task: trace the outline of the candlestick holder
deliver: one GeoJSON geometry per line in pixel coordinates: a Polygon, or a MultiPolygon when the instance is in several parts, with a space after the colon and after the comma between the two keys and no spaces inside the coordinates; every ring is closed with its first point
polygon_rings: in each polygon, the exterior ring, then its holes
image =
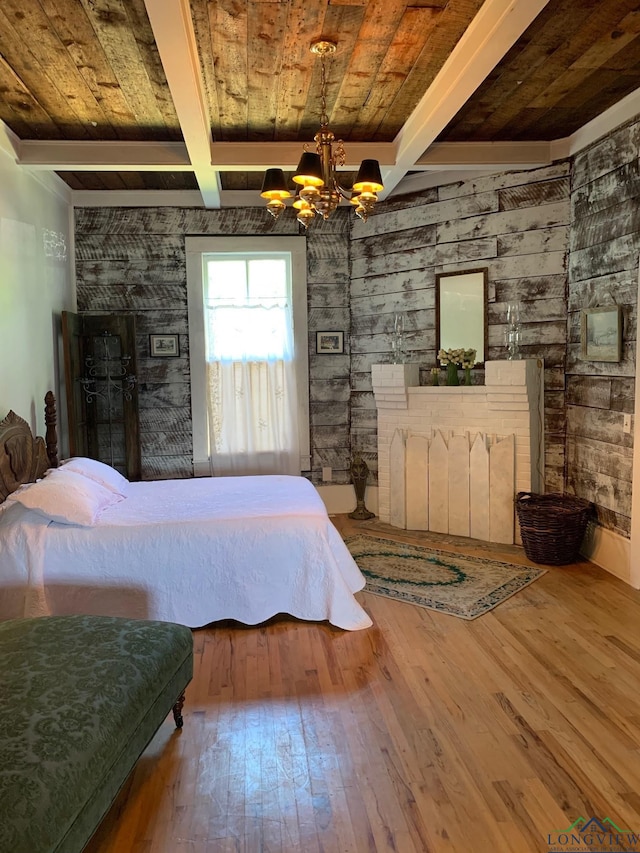
{"type": "Polygon", "coordinates": [[[366,520],[375,517],[375,513],[371,512],[366,508],[364,499],[369,472],[368,465],[360,453],[355,453],[352,459],[350,470],[352,484],[353,484],[356,497],[357,505],[355,510],[348,514],[350,518],[358,520],[366,520]]]}

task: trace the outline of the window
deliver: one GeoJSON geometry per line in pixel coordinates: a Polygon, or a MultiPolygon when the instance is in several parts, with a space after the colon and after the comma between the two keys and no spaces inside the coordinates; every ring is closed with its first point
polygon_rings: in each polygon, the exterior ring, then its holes
{"type": "Polygon", "coordinates": [[[188,281],[192,406],[195,474],[297,473],[309,467],[308,380],[305,238],[187,238],[187,277],[188,281]]]}

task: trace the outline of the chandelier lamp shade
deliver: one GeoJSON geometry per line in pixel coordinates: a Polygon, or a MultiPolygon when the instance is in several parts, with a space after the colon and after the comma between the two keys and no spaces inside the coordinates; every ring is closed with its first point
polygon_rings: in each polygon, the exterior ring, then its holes
{"type": "MultiPolygon", "coordinates": [[[[344,189],[338,179],[338,169],[345,164],[346,157],[342,140],[337,140],[328,126],[328,117],[326,109],[326,59],[336,51],[335,43],[327,41],[318,41],[311,46],[311,52],[320,57],[321,63],[321,127],[314,137],[316,151],[307,151],[305,146],[293,179],[297,189],[292,206],[298,211],[297,219],[306,229],[317,214],[327,220],[343,198],[355,205],[355,214],[365,221],[378,199],[378,194],[383,188],[379,162],[373,159],[363,159],[351,190],[344,189]]],[[[285,201],[293,195],[287,186],[283,170],[279,168],[270,168],[265,171],[261,194],[267,201],[267,209],[276,219],[286,208],[285,201]]]]}

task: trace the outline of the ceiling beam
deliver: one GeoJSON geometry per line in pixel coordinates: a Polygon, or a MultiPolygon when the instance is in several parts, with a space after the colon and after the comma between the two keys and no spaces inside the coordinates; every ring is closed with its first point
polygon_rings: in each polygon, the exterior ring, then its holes
{"type": "MultiPolygon", "coordinates": [[[[49,169],[41,171],[35,170],[29,170],[30,176],[48,191],[53,193],[63,200],[66,204],[72,203],[72,190],[63,180],[49,169]]],[[[8,156],[13,163],[20,164],[20,156],[23,143],[19,137],[0,119],[0,156],[8,156]]]]}
{"type": "Polygon", "coordinates": [[[486,0],[396,138],[397,152],[396,164],[393,168],[384,170],[382,175],[385,188],[380,197],[385,198],[427,150],[470,97],[547,4],[550,0],[486,0]]]}
{"type": "Polygon", "coordinates": [[[552,143],[545,141],[532,141],[530,142],[475,142],[433,143],[411,168],[412,171],[425,170],[490,168],[495,169],[522,168],[534,168],[552,163],[551,149],[552,143]]]}
{"type": "MultiPolygon", "coordinates": [[[[194,171],[186,145],[180,142],[26,140],[21,142],[17,137],[13,151],[18,153],[18,163],[33,169],[64,171],[194,171]]],[[[481,142],[435,143],[411,166],[412,170],[424,171],[445,168],[529,168],[550,163],[553,143],[543,141],[535,142],[481,142]]],[[[304,146],[298,142],[222,142],[212,144],[213,167],[218,171],[261,171],[272,166],[294,170],[304,146]]],[[[354,142],[345,145],[346,159],[343,170],[355,170],[366,156],[375,156],[385,168],[396,166],[396,147],[394,143],[354,142]]]]}
{"type": "MultiPolygon", "coordinates": [[[[315,150],[315,142],[266,142],[215,142],[212,146],[212,160],[216,169],[223,171],[261,171],[273,167],[295,171],[306,143],[309,150],[315,150]]],[[[348,170],[358,169],[362,160],[368,157],[374,157],[386,165],[394,166],[396,158],[396,146],[393,142],[386,143],[348,142],[344,143],[346,159],[343,169],[348,170]]]]}
{"type": "MultiPolygon", "coordinates": [[[[202,207],[201,195],[198,190],[73,190],[72,195],[73,207],[156,207],[163,206],[186,207],[202,207]]],[[[256,207],[265,212],[264,203],[256,190],[222,190],[221,195],[221,208],[256,207]]],[[[350,208],[350,203],[342,198],[340,204],[350,208]]]]}
{"type": "MultiPolygon", "coordinates": [[[[127,189],[125,190],[73,190],[72,195],[72,203],[74,207],[193,207],[203,207],[203,199],[199,190],[145,190],[127,189]]],[[[224,192],[221,199],[224,206],[224,192]]]]}
{"type": "Polygon", "coordinates": [[[18,164],[20,161],[20,151],[22,143],[19,137],[0,119],[0,152],[5,154],[18,164]]]}
{"type": "Polygon", "coordinates": [[[220,185],[218,173],[211,166],[211,124],[202,80],[196,40],[188,0],[144,0],[156,43],[172,97],[191,164],[206,207],[220,207],[220,185]]]}
{"type": "Polygon", "coordinates": [[[636,117],[640,114],[640,88],[629,94],[598,116],[567,137],[555,140],[551,144],[551,152],[554,159],[559,159],[570,156],[585,148],[623,124],[636,117]]]}
{"type": "Polygon", "coordinates": [[[49,141],[23,140],[20,145],[20,164],[35,169],[74,171],[193,171],[187,148],[183,142],[74,141],[57,140],[49,141]]]}

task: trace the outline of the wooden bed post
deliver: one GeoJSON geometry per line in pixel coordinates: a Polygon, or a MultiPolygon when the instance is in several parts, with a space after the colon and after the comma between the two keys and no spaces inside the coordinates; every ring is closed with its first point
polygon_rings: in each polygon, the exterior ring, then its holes
{"type": "Polygon", "coordinates": [[[52,468],[58,467],[58,451],[57,422],[57,412],[55,395],[49,390],[45,396],[45,418],[46,432],[45,436],[47,456],[52,468]]]}

